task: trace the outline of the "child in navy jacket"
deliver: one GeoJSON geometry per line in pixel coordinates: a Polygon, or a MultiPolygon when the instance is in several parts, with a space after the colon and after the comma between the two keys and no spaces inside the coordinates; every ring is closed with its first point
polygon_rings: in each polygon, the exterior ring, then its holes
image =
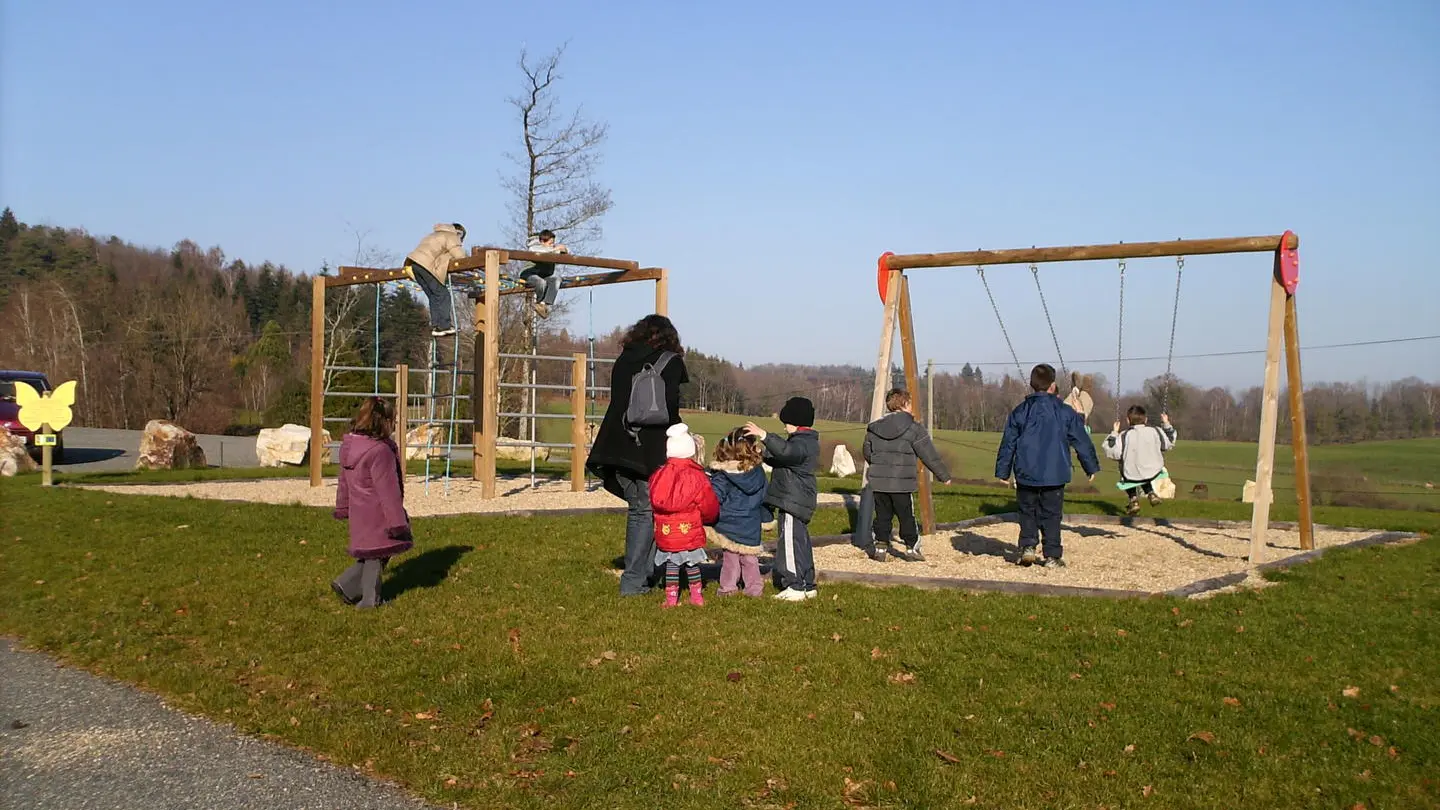
{"type": "Polygon", "coordinates": [[[742,579],[746,596],[759,597],[764,593],[758,558],[762,550],[761,540],[762,526],[770,516],[765,504],[767,481],[762,465],[763,451],[758,442],[746,435],[743,426],[731,432],[718,443],[714,451],[715,460],[711,467],[711,482],[720,504],[719,518],[712,529],[707,529],[710,541],[722,549],[722,563],[718,594],[723,596],[737,593],[742,579]]]}

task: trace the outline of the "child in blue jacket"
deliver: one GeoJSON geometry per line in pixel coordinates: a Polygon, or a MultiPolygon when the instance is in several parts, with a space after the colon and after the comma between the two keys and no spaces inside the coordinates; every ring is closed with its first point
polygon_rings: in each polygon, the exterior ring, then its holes
{"type": "Polygon", "coordinates": [[[1032,391],[1009,415],[996,461],[996,478],[1008,483],[1013,473],[1020,520],[1020,565],[1028,566],[1040,561],[1035,550],[1043,533],[1044,566],[1048,568],[1064,567],[1061,531],[1064,491],[1072,476],[1070,448],[1074,448],[1085,473],[1092,481],[1100,466],[1094,446],[1086,432],[1082,417],[1056,396],[1056,370],[1046,363],[1032,368],[1030,379],[1032,391]]]}
{"type": "Polygon", "coordinates": [[[762,465],[763,450],[757,441],[745,434],[742,426],[731,432],[718,443],[714,451],[714,462],[711,466],[711,483],[720,504],[720,516],[713,528],[707,527],[710,541],[722,549],[722,563],[718,594],[723,596],[737,593],[742,580],[746,596],[758,597],[764,592],[758,560],[762,547],[761,542],[762,526],[769,518],[769,512],[764,504],[768,482],[762,465]]]}

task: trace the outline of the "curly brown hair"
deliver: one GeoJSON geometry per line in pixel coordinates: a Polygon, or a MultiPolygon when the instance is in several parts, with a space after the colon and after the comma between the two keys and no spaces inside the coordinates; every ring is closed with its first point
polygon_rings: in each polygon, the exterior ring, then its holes
{"type": "Polygon", "coordinates": [[[395,405],[389,400],[379,396],[365,398],[351,424],[350,432],[378,439],[384,439],[389,437],[395,426],[395,405]]]}
{"type": "Polygon", "coordinates": [[[641,319],[629,329],[621,342],[622,348],[639,347],[647,347],[680,354],[684,353],[678,332],[669,318],[658,314],[652,314],[641,319]]]}
{"type": "Polygon", "coordinates": [[[747,471],[763,463],[763,451],[757,441],[746,433],[743,426],[734,429],[717,443],[713,453],[716,462],[736,461],[742,471],[747,471]]]}

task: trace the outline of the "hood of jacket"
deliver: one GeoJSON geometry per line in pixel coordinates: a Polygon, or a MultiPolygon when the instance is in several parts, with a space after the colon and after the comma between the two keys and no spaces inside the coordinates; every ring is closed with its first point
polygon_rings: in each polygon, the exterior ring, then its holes
{"type": "Polygon", "coordinates": [[[742,493],[753,496],[766,488],[768,483],[762,466],[757,466],[745,471],[740,471],[738,462],[732,461],[714,463],[711,468],[715,471],[725,474],[728,481],[742,493]]]}
{"type": "Polygon", "coordinates": [[[343,437],[340,452],[340,464],[344,467],[353,469],[357,467],[363,459],[371,454],[392,445],[389,439],[378,439],[366,435],[354,433],[348,433],[343,437]]]}
{"type": "Polygon", "coordinates": [[[450,223],[436,223],[433,227],[433,231],[442,233],[453,234],[459,237],[459,231],[450,223]]]}
{"type": "Polygon", "coordinates": [[[868,431],[885,440],[895,440],[904,435],[915,423],[913,416],[905,411],[895,411],[868,425],[868,431]]]}

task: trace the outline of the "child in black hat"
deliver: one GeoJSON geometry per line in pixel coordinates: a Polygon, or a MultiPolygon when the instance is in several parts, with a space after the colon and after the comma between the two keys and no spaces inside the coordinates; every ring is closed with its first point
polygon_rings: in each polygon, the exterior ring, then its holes
{"type": "Polygon", "coordinates": [[[760,440],[764,447],[764,459],[773,469],[765,501],[766,506],[777,509],[778,538],[774,569],[779,591],[775,598],[785,601],[803,601],[818,596],[812,547],[807,528],[817,504],[817,486],[815,474],[820,458],[820,435],[814,430],[815,412],[813,403],[805,397],[795,397],[788,400],[778,414],[787,434],[786,438],[768,433],[753,423],[746,423],[745,433],[760,440]]]}

